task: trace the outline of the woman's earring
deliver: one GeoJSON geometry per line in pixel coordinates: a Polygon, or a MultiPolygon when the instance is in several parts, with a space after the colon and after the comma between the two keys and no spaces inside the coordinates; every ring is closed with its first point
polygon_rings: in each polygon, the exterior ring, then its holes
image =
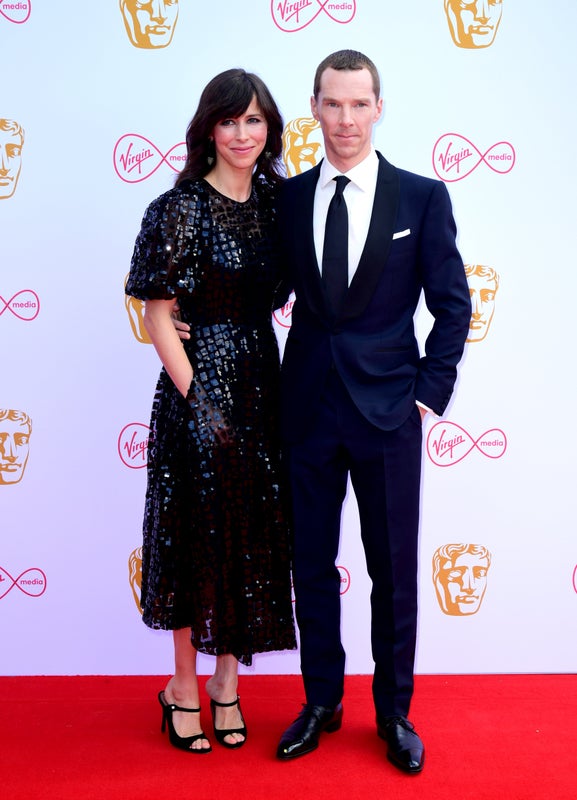
{"type": "Polygon", "coordinates": [[[214,141],[213,139],[209,139],[208,143],[207,152],[207,162],[208,166],[212,166],[215,160],[216,151],[214,141]]]}

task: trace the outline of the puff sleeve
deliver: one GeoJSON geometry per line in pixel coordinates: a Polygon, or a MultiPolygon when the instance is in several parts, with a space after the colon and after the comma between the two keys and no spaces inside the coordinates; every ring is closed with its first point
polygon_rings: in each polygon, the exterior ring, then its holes
{"type": "Polygon", "coordinates": [[[141,300],[154,299],[170,299],[191,295],[195,287],[194,271],[202,244],[201,203],[198,195],[176,188],[155,199],[146,209],[135,245],[129,274],[125,289],[126,294],[141,300]]]}

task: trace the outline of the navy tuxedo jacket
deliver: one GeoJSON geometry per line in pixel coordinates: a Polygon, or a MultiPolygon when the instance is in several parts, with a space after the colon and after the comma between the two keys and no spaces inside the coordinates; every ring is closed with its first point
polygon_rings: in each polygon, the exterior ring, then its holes
{"type": "Polygon", "coordinates": [[[449,196],[444,183],[395,168],[380,155],[376,193],[367,240],[357,270],[347,292],[341,312],[333,318],[327,304],[314,248],[313,231],[313,203],[320,165],[283,183],[279,197],[279,222],[286,285],[294,289],[296,296],[282,366],[283,431],[288,441],[297,441],[314,421],[316,407],[328,373],[334,365],[361,413],[379,429],[394,430],[408,418],[417,399],[441,416],[451,397],[469,326],[471,311],[470,297],[462,260],[455,244],[456,229],[449,196]],[[433,321],[422,356],[416,340],[413,319],[422,291],[433,321]]]}

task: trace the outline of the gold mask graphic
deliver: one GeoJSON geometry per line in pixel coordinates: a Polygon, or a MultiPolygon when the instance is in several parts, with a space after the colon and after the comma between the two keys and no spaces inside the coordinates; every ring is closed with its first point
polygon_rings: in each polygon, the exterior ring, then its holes
{"type": "MultiPolygon", "coordinates": [[[[151,341],[145,328],[144,323],[144,313],[145,305],[143,301],[125,294],[124,299],[125,305],[132,331],[135,337],[140,343],[151,344],[151,341]]],[[[125,286],[128,278],[128,274],[125,279],[125,286]]]]}
{"type": "Polygon", "coordinates": [[[26,413],[21,411],[0,409],[0,485],[16,484],[20,482],[23,476],[29,455],[29,443],[32,427],[32,421],[26,413]]]}
{"type": "Polygon", "coordinates": [[[496,296],[499,286],[499,275],[493,268],[481,265],[472,265],[466,264],[465,271],[469,287],[472,311],[467,342],[475,342],[482,341],[487,335],[494,313],[496,296]]]}
{"type": "Polygon", "coordinates": [[[140,613],[142,613],[141,603],[140,605],[142,578],[142,547],[139,547],[131,552],[128,560],[129,580],[133,596],[137,607],[140,613]]]}
{"type": "Polygon", "coordinates": [[[441,610],[447,615],[456,616],[468,616],[477,613],[481,605],[486,589],[488,572],[491,562],[491,555],[485,546],[474,544],[446,544],[435,551],[433,558],[433,581],[441,610]]]}
{"type": "Polygon", "coordinates": [[[171,43],[177,21],[179,9],[179,0],[120,0],[120,7],[129,39],[135,47],[146,49],[157,49],[166,47],[171,43]]]}
{"type": "Polygon", "coordinates": [[[291,177],[304,172],[317,164],[320,159],[319,151],[322,146],[320,141],[308,140],[312,133],[316,133],[320,138],[320,125],[318,121],[311,117],[309,118],[297,118],[292,120],[285,126],[282,137],[283,147],[283,158],[288,176],[291,177]]]}
{"type": "Polygon", "coordinates": [[[21,156],[24,140],[24,131],[17,121],[5,119],[0,119],[0,199],[10,198],[15,192],[21,169],[21,156]]]}
{"type": "Polygon", "coordinates": [[[453,41],[459,48],[474,49],[486,48],[493,44],[502,15],[502,0],[474,0],[470,2],[466,0],[444,0],[444,7],[453,41]]]}

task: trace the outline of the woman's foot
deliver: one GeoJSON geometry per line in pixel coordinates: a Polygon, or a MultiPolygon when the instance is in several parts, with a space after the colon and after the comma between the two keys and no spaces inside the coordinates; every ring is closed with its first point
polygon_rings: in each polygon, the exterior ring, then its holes
{"type": "Polygon", "coordinates": [[[232,748],[241,746],[246,739],[246,729],[236,691],[236,684],[227,686],[218,680],[217,676],[213,676],[206,681],[206,690],[211,700],[211,707],[215,734],[221,743],[232,748]],[[226,730],[233,731],[220,738],[217,732],[221,732],[226,730]]]}
{"type": "MultiPolygon", "coordinates": [[[[164,698],[167,704],[189,709],[199,709],[198,712],[186,712],[174,710],[171,715],[175,733],[181,738],[195,737],[203,733],[200,721],[200,708],[198,686],[194,689],[184,689],[177,684],[172,677],[168,683],[164,692],[164,698]]],[[[189,749],[209,751],[211,747],[209,740],[205,737],[201,736],[190,743],[189,749]]]]}

